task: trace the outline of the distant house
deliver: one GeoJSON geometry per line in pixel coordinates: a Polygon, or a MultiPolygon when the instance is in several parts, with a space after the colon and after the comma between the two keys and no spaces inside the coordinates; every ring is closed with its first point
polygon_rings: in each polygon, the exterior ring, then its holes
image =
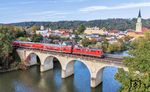
{"type": "Polygon", "coordinates": [[[128,36],[135,38],[143,37],[144,35],[144,33],[148,31],[148,28],[143,27],[141,32],[137,32],[134,30],[128,30],[127,33],[128,36]]]}
{"type": "Polygon", "coordinates": [[[70,29],[59,29],[60,33],[63,34],[68,33],[72,33],[74,31],[70,29]]]}
{"type": "Polygon", "coordinates": [[[77,35],[73,34],[71,34],[69,38],[72,39],[79,38],[77,35]]]}
{"type": "Polygon", "coordinates": [[[108,43],[113,44],[119,42],[116,40],[112,40],[108,41],[108,43]]]}
{"type": "Polygon", "coordinates": [[[118,38],[122,38],[126,36],[125,34],[120,34],[116,37],[118,38]]]}
{"type": "Polygon", "coordinates": [[[91,34],[86,36],[88,39],[88,37],[97,38],[99,37],[99,34],[91,34]]]}
{"type": "Polygon", "coordinates": [[[92,34],[84,36],[90,40],[101,41],[102,41],[102,39],[99,34],[92,34]]]}
{"type": "Polygon", "coordinates": [[[128,31],[130,32],[127,32],[127,35],[131,37],[136,38],[143,37],[145,35],[142,33],[132,31],[128,31]]]}
{"type": "Polygon", "coordinates": [[[110,36],[117,36],[119,34],[119,30],[109,30],[107,34],[110,36]]]}

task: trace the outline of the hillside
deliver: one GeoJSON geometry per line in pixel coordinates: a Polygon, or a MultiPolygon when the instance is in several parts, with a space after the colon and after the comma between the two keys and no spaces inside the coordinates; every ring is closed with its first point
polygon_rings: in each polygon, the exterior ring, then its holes
{"type": "MultiPolygon", "coordinates": [[[[50,22],[25,22],[17,23],[13,23],[10,25],[21,26],[25,26],[30,27],[34,25],[39,26],[44,25],[42,26],[49,27],[52,29],[65,28],[70,28],[74,29],[78,27],[80,24],[84,24],[87,27],[92,27],[96,26],[101,28],[105,27],[107,29],[115,29],[122,30],[131,29],[135,29],[136,20],[135,18],[133,19],[113,19],[99,20],[83,21],[66,21],[50,22]]],[[[149,28],[150,28],[150,19],[143,19],[142,22],[143,22],[143,26],[149,28]]]]}

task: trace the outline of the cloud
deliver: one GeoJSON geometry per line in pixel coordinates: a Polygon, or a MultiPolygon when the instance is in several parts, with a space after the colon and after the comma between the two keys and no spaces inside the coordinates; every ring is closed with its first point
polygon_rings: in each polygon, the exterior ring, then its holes
{"type": "Polygon", "coordinates": [[[88,0],[64,0],[64,2],[83,2],[88,0]]]}
{"type": "Polygon", "coordinates": [[[150,7],[150,2],[145,2],[141,3],[133,3],[123,4],[116,6],[91,6],[80,9],[79,11],[84,12],[90,12],[102,10],[110,10],[123,9],[135,8],[146,7],[150,7]]]}
{"type": "Polygon", "coordinates": [[[40,12],[34,12],[25,14],[25,15],[34,16],[58,16],[70,14],[69,12],[65,12],[53,11],[44,11],[40,12]]]}
{"type": "Polygon", "coordinates": [[[8,21],[8,20],[2,20],[0,21],[4,23],[12,23],[14,22],[18,23],[16,22],[29,21],[57,21],[58,19],[58,21],[63,19],[67,17],[65,16],[72,13],[68,12],[56,11],[43,11],[41,12],[37,12],[23,13],[23,12],[20,14],[16,16],[17,15],[11,15],[13,16],[9,17],[4,16],[4,19],[6,18],[10,18],[9,19],[9,22],[8,21]]]}
{"type": "Polygon", "coordinates": [[[22,2],[18,2],[17,4],[32,4],[37,2],[35,1],[26,1],[22,2]]]}
{"type": "Polygon", "coordinates": [[[5,6],[15,6],[13,5],[17,6],[15,5],[20,5],[33,4],[37,2],[35,1],[20,1],[18,2],[14,2],[4,3],[0,3],[0,5],[4,7],[5,6]]]}
{"type": "Polygon", "coordinates": [[[64,2],[68,3],[79,2],[90,1],[88,0],[51,0],[48,2],[64,2]]]}

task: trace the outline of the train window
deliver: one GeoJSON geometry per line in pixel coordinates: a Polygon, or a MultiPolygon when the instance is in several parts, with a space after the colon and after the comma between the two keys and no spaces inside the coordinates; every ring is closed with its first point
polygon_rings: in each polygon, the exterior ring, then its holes
{"type": "Polygon", "coordinates": [[[95,52],[95,50],[91,50],[91,52],[95,52]]]}

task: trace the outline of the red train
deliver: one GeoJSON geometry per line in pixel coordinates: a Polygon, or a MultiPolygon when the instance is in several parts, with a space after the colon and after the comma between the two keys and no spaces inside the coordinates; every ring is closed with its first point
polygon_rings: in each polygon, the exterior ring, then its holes
{"type": "Polygon", "coordinates": [[[70,54],[83,55],[98,57],[103,57],[104,55],[103,51],[99,49],[92,48],[82,47],[78,45],[72,45],[72,43],[70,42],[64,42],[61,44],[48,44],[42,43],[26,42],[18,41],[14,41],[13,44],[13,46],[20,47],[29,48],[36,49],[49,50],[47,51],[61,52],[70,54]]]}

